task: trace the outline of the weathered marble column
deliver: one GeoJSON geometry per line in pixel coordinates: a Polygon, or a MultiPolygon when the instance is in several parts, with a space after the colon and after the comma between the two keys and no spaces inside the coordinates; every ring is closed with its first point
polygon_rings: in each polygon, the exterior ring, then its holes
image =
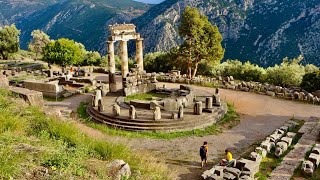
{"type": "Polygon", "coordinates": [[[139,68],[139,72],[143,71],[144,70],[143,57],[143,38],[140,38],[136,40],[136,64],[137,64],[139,68]]]}
{"type": "Polygon", "coordinates": [[[109,41],[107,42],[108,46],[108,56],[109,72],[109,84],[110,92],[116,92],[117,90],[116,85],[115,66],[115,62],[114,45],[114,41],[109,41]]]}
{"type": "Polygon", "coordinates": [[[125,40],[121,40],[120,42],[121,56],[120,56],[122,64],[122,76],[123,78],[127,77],[128,72],[129,74],[128,60],[128,56],[127,41],[125,40]]]}

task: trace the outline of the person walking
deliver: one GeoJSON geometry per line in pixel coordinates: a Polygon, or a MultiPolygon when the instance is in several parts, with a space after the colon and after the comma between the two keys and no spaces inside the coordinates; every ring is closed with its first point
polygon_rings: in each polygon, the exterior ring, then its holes
{"type": "Polygon", "coordinates": [[[206,140],[200,148],[201,165],[201,169],[202,167],[203,169],[204,165],[207,165],[208,149],[208,142],[207,144],[206,140]]]}

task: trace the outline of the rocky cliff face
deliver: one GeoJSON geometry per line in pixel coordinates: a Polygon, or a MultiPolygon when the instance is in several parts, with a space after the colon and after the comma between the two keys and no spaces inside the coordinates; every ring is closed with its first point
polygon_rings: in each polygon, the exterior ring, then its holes
{"type": "Polygon", "coordinates": [[[267,66],[282,62],[282,58],[287,56],[291,58],[303,54],[305,58],[304,63],[313,63],[319,65],[320,47],[319,48],[320,38],[319,24],[320,18],[320,2],[317,0],[309,0],[307,1],[297,0],[208,0],[204,1],[194,0],[168,0],[152,8],[145,14],[133,20],[145,39],[145,49],[147,52],[158,51],[167,51],[172,47],[178,45],[181,41],[178,35],[177,30],[181,14],[186,6],[197,7],[201,13],[207,15],[211,22],[217,25],[224,38],[223,44],[226,49],[225,59],[231,58],[232,59],[249,60],[260,65],[267,66]]]}
{"type": "MultiPolygon", "coordinates": [[[[168,0],[152,7],[148,5],[130,0],[35,0],[31,1],[23,0],[0,0],[0,25],[15,23],[22,33],[21,38],[21,46],[25,49],[31,37],[30,32],[35,29],[41,29],[48,33],[53,39],[65,37],[81,42],[89,49],[105,53],[105,41],[108,35],[107,24],[130,22],[135,23],[144,40],[145,52],[167,51],[181,43],[181,39],[177,32],[181,14],[187,6],[197,7],[203,14],[207,15],[212,23],[217,25],[224,38],[223,44],[226,49],[225,59],[239,59],[243,61],[249,60],[260,65],[269,66],[281,62],[283,58],[287,56],[291,58],[304,54],[304,63],[313,63],[320,66],[320,0],[314,0],[190,0],[168,0]]],[[[132,50],[134,53],[134,44],[132,50]]]]}
{"type": "Polygon", "coordinates": [[[69,38],[82,43],[90,50],[98,50],[103,52],[105,48],[105,42],[108,35],[108,29],[107,28],[108,24],[130,22],[131,19],[141,15],[149,9],[149,5],[129,0],[120,0],[116,1],[110,0],[75,0],[71,1],[65,0],[51,0],[39,1],[41,0],[27,1],[22,0],[16,1],[4,0],[0,2],[0,25],[15,23],[17,28],[21,30],[21,35],[20,39],[22,48],[26,49],[31,37],[31,32],[35,29],[40,29],[44,31],[54,39],[64,37],[69,38]]]}

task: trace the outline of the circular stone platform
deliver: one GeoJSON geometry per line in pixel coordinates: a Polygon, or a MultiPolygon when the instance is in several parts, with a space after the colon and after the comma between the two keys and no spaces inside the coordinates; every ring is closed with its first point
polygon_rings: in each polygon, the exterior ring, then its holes
{"type": "MultiPolygon", "coordinates": [[[[172,113],[177,113],[177,111],[161,111],[162,116],[161,120],[153,120],[153,110],[149,110],[141,108],[136,108],[136,112],[137,118],[133,120],[129,118],[129,109],[124,106],[121,106],[121,111],[120,116],[114,117],[112,110],[112,106],[117,103],[117,99],[125,97],[117,96],[104,96],[102,100],[105,111],[103,112],[99,112],[97,107],[93,107],[92,103],[89,104],[87,108],[87,113],[91,116],[94,121],[108,125],[109,127],[127,130],[136,131],[162,131],[171,132],[184,131],[204,128],[216,123],[224,116],[227,111],[227,104],[222,101],[221,106],[214,106],[211,113],[204,112],[200,115],[195,115],[193,112],[193,105],[188,107],[184,108],[184,119],[171,119],[172,113]]],[[[204,107],[205,103],[205,96],[197,96],[197,101],[202,101],[204,107]]]]}

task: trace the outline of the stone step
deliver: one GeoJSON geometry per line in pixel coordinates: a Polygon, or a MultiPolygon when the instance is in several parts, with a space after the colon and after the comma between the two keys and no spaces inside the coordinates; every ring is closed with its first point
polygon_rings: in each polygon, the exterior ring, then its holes
{"type": "Polygon", "coordinates": [[[87,109],[87,113],[96,121],[107,125],[111,127],[128,130],[139,131],[147,130],[158,131],[171,131],[190,130],[202,128],[209,126],[216,122],[218,118],[220,118],[224,113],[223,111],[217,112],[217,117],[216,119],[212,119],[205,121],[199,121],[198,119],[190,121],[178,120],[173,120],[165,122],[163,121],[147,121],[148,123],[144,122],[140,122],[138,123],[134,122],[130,122],[130,123],[118,119],[118,120],[113,118],[115,117],[106,116],[102,114],[93,108],[92,107],[88,107],[87,109]]]}

